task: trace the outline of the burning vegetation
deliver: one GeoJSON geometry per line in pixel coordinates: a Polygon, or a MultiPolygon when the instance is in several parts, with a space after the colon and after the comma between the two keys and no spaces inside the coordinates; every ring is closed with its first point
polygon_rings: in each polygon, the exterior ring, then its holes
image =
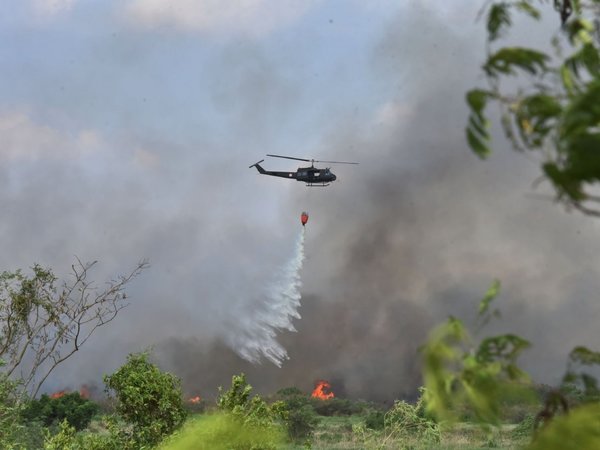
{"type": "Polygon", "coordinates": [[[55,392],[50,395],[49,397],[52,399],[57,399],[63,397],[68,392],[65,390],[61,390],[56,392],[55,392]]]}
{"type": "Polygon", "coordinates": [[[312,393],[311,397],[323,400],[327,400],[331,399],[335,397],[334,393],[331,390],[331,386],[329,382],[324,380],[318,380],[315,384],[315,388],[312,393]]]}

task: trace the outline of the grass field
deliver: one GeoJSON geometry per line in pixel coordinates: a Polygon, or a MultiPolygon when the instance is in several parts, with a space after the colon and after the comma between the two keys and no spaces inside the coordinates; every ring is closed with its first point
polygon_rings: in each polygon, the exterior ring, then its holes
{"type": "Polygon", "coordinates": [[[312,439],[305,444],[288,445],[287,449],[300,449],[311,448],[316,450],[355,449],[436,449],[445,450],[466,449],[470,450],[494,448],[503,449],[515,449],[522,448],[530,439],[526,436],[517,436],[514,431],[517,425],[504,425],[486,431],[476,425],[465,423],[459,423],[448,426],[442,428],[440,443],[423,442],[413,438],[403,438],[377,431],[364,429],[364,420],[362,416],[355,415],[342,417],[322,417],[312,439]]]}

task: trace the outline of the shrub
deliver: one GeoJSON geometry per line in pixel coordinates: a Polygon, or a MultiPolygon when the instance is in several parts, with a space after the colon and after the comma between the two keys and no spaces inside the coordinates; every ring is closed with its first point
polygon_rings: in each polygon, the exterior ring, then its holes
{"type": "MultiPolygon", "coordinates": [[[[20,415],[23,404],[19,401],[18,392],[18,384],[7,377],[4,373],[0,372],[0,448],[11,448],[20,443],[20,433],[23,428],[20,423],[20,415]]],[[[5,364],[0,358],[0,368],[5,364]]]]}
{"type": "Polygon", "coordinates": [[[349,416],[355,414],[360,414],[365,410],[367,405],[363,402],[346,399],[334,398],[326,400],[311,398],[311,402],[317,414],[324,416],[349,416]]]}
{"type": "Polygon", "coordinates": [[[532,415],[528,415],[513,429],[512,434],[515,438],[527,438],[532,436],[534,431],[535,417],[532,415]]]}
{"type": "Polygon", "coordinates": [[[252,391],[252,386],[247,383],[245,374],[233,375],[231,388],[225,391],[219,386],[220,395],[217,401],[218,407],[223,411],[230,414],[244,424],[256,426],[264,426],[268,427],[274,425],[277,421],[285,418],[285,407],[283,402],[276,402],[269,406],[258,394],[251,397],[252,391]]]}
{"type": "Polygon", "coordinates": [[[284,406],[285,415],[284,420],[288,435],[290,439],[296,442],[306,440],[312,436],[316,427],[320,421],[316,414],[310,397],[299,389],[294,387],[289,387],[278,391],[276,397],[280,399],[284,406]]]}
{"type": "Polygon", "coordinates": [[[187,414],[184,407],[179,379],[169,373],[162,372],[153,364],[148,361],[147,353],[129,355],[126,364],[113,374],[104,378],[108,390],[114,391],[117,401],[116,410],[118,415],[133,427],[133,438],[141,445],[155,445],[183,424],[187,414]]]}
{"type": "MultiPolygon", "coordinates": [[[[258,395],[252,396],[252,386],[247,383],[244,373],[232,377],[231,388],[225,391],[219,386],[220,394],[216,404],[225,413],[224,417],[237,423],[241,428],[242,434],[262,436],[280,436],[282,432],[282,424],[286,424],[289,419],[289,414],[283,401],[278,401],[269,405],[258,395]]],[[[256,450],[264,448],[272,448],[265,444],[254,444],[235,448],[256,450]]],[[[223,422],[217,421],[220,427],[226,425],[229,429],[234,426],[223,422]]]]}
{"type": "Polygon", "coordinates": [[[307,404],[299,408],[291,408],[287,409],[287,415],[285,422],[288,434],[291,439],[295,441],[304,440],[311,437],[320,421],[315,412],[312,406],[307,404]]]}
{"type": "Polygon", "coordinates": [[[439,427],[436,422],[425,417],[420,417],[418,407],[402,401],[396,401],[391,409],[385,414],[384,421],[384,426],[386,433],[401,436],[414,436],[423,441],[439,443],[441,436],[439,427]]]}
{"type": "Polygon", "coordinates": [[[46,426],[57,424],[65,420],[78,431],[86,428],[94,415],[98,412],[99,408],[97,404],[91,400],[85,399],[77,392],[73,392],[64,395],[58,398],[51,398],[45,394],[38,400],[30,400],[22,413],[22,417],[27,421],[38,421],[42,423],[46,426]]]}
{"type": "Polygon", "coordinates": [[[365,427],[369,429],[376,430],[380,430],[384,428],[385,422],[385,412],[378,410],[371,410],[365,418],[365,427]]]}
{"type": "Polygon", "coordinates": [[[70,425],[66,419],[60,423],[58,433],[52,436],[48,430],[44,444],[44,450],[76,450],[78,447],[75,428],[70,425]]]}

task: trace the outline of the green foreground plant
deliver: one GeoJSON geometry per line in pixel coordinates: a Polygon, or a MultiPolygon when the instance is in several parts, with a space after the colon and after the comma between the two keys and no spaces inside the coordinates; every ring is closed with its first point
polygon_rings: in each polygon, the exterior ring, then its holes
{"type": "Polygon", "coordinates": [[[117,401],[116,412],[124,421],[132,426],[132,439],[139,445],[155,445],[182,425],[187,415],[183,403],[180,380],[172,374],[161,372],[158,367],[148,361],[148,353],[130,354],[125,364],[113,374],[104,378],[108,393],[113,391],[117,401]]]}

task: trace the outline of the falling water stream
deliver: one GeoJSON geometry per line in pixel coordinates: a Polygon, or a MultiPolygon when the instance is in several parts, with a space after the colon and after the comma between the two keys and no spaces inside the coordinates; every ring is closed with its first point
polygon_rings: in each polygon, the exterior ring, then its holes
{"type": "Polygon", "coordinates": [[[300,274],[305,256],[304,255],[305,227],[303,227],[297,239],[292,256],[285,264],[275,278],[266,286],[263,302],[254,310],[245,330],[236,336],[232,346],[241,357],[253,363],[259,363],[262,357],[266,358],[280,368],[284,360],[289,359],[286,349],[277,340],[277,332],[283,330],[296,331],[293,325],[293,319],[301,319],[298,310],[301,298],[300,289],[302,284],[300,274]]]}

